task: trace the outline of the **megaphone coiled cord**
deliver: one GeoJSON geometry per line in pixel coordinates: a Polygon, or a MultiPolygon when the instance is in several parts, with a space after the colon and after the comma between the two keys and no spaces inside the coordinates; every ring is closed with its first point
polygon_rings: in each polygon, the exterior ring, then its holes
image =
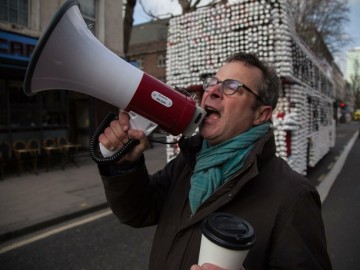
{"type": "MultiPolygon", "coordinates": [[[[89,150],[91,156],[94,161],[100,165],[112,164],[116,163],[122,159],[133,147],[140,142],[137,140],[131,139],[119,150],[113,155],[109,157],[103,157],[99,149],[99,144],[98,139],[99,137],[117,116],[117,114],[111,111],[103,120],[99,126],[94,133],[90,140],[89,150]]],[[[149,138],[149,141],[162,144],[176,144],[178,143],[177,139],[172,142],[168,142],[149,138]]]]}
{"type": "Polygon", "coordinates": [[[128,142],[124,144],[124,146],[113,155],[109,157],[103,157],[101,153],[99,153],[100,151],[98,146],[99,144],[98,139],[99,137],[105,130],[110,124],[113,119],[118,115],[116,113],[110,112],[104,119],[94,133],[91,139],[90,140],[89,151],[90,149],[90,154],[93,160],[100,165],[113,164],[121,160],[133,147],[139,143],[139,141],[137,140],[131,139],[130,138],[128,142]]]}

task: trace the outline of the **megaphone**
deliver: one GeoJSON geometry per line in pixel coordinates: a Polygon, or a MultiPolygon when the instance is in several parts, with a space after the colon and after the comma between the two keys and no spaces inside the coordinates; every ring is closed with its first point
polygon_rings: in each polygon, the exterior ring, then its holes
{"type": "Polygon", "coordinates": [[[204,110],[198,106],[192,98],[180,93],[167,85],[130,64],[104,46],[93,34],[88,28],[80,12],[80,6],[78,1],[70,0],[63,4],[54,16],[47,29],[41,37],[34,50],[25,76],[24,87],[25,94],[32,95],[45,90],[70,90],[80,92],[100,99],[130,113],[134,116],[130,121],[130,126],[144,130],[147,135],[158,125],[163,130],[173,135],[180,135],[191,136],[201,122],[205,114],[204,110]]]}

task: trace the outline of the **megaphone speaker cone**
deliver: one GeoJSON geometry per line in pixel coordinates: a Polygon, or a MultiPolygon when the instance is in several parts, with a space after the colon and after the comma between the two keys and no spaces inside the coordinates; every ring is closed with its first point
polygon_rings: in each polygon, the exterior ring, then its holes
{"type": "Polygon", "coordinates": [[[176,91],[160,81],[128,63],[104,46],[92,33],[88,28],[80,12],[78,1],[71,0],[65,3],[54,16],[49,26],[39,41],[31,58],[24,82],[24,91],[28,96],[46,90],[70,90],[80,92],[95,97],[122,109],[135,112],[157,124],[166,131],[174,135],[182,133],[190,137],[205,114],[201,108],[197,107],[195,101],[176,91]]]}

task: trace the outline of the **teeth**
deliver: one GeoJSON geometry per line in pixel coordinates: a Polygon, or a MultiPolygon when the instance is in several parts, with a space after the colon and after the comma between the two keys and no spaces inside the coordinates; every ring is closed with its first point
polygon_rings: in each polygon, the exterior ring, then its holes
{"type": "Polygon", "coordinates": [[[219,112],[215,109],[211,107],[205,107],[205,110],[209,113],[213,113],[214,112],[218,113],[219,112]]]}
{"type": "Polygon", "coordinates": [[[219,111],[211,107],[206,106],[205,108],[206,114],[207,117],[211,115],[212,114],[216,114],[220,116],[220,115],[219,111]]]}

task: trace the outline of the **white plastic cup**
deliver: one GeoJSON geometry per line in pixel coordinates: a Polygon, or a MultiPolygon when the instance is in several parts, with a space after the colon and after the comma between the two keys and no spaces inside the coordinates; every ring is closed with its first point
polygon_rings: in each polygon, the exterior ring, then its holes
{"type": "Polygon", "coordinates": [[[213,213],[208,218],[203,221],[201,229],[202,229],[202,234],[200,250],[198,264],[201,265],[205,263],[210,263],[228,270],[239,270],[242,266],[250,248],[255,244],[256,239],[253,227],[246,221],[234,215],[226,213],[213,213]]]}

